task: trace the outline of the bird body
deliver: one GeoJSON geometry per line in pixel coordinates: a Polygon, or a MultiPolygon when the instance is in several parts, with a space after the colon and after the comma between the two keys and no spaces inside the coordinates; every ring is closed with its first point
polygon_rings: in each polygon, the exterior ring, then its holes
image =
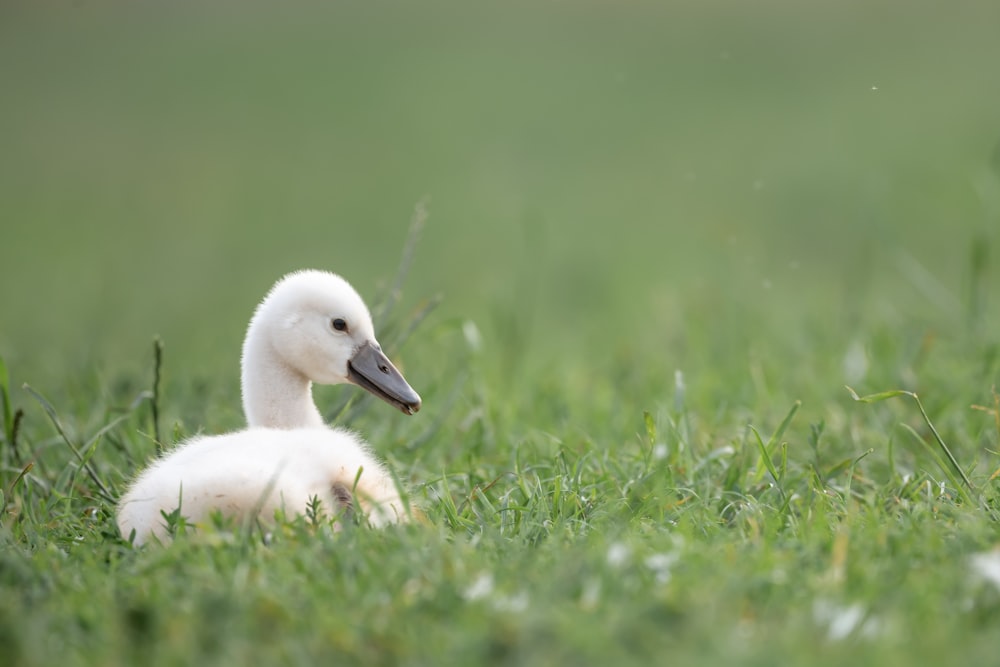
{"type": "Polygon", "coordinates": [[[420,408],[420,398],[380,350],[367,308],[352,287],[337,275],[319,271],[301,271],[279,280],[255,311],[244,342],[242,361],[242,394],[248,428],[228,434],[193,437],[155,461],[134,480],[118,505],[117,521],[122,535],[140,544],[154,537],[164,542],[170,538],[165,516],[177,510],[189,525],[203,523],[215,512],[238,519],[254,517],[267,521],[279,510],[290,516],[303,513],[315,498],[323,515],[336,516],[360,506],[373,527],[408,520],[408,513],[392,478],[359,437],[350,431],[326,426],[311,396],[311,383],[355,383],[410,415],[420,408]]]}
{"type": "Polygon", "coordinates": [[[149,466],[134,483],[120,506],[118,520],[122,535],[127,538],[135,531],[135,541],[140,543],[154,536],[165,542],[168,535],[166,520],[159,512],[169,513],[178,508],[187,523],[197,525],[208,520],[213,512],[241,521],[252,515],[268,521],[279,510],[287,516],[303,514],[314,499],[318,499],[321,513],[329,516],[349,513],[353,508],[353,498],[357,495],[373,527],[406,520],[406,508],[389,473],[371,454],[356,435],[346,430],[326,428],[274,429],[258,427],[216,436],[192,438],[149,466]]]}

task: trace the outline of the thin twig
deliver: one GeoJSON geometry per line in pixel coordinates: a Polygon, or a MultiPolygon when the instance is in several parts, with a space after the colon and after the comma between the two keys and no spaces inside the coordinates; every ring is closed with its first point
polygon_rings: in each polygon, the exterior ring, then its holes
{"type": "Polygon", "coordinates": [[[162,454],[163,448],[160,429],[159,408],[161,373],[163,349],[163,344],[160,338],[156,337],[153,342],[154,354],[154,377],[152,390],[151,409],[153,424],[154,438],[157,455],[162,454]]]}
{"type": "Polygon", "coordinates": [[[413,314],[402,331],[392,342],[392,348],[397,349],[402,346],[405,342],[423,322],[443,301],[443,297],[439,294],[423,302],[420,306],[413,314]]]}
{"type": "Polygon", "coordinates": [[[14,412],[13,419],[13,424],[10,433],[10,438],[9,442],[17,465],[24,465],[17,443],[21,423],[24,416],[24,411],[20,407],[14,412]]]}
{"type": "Polygon", "coordinates": [[[416,203],[411,219],[407,237],[398,269],[390,290],[380,307],[376,319],[376,327],[381,327],[400,297],[403,283],[408,274],[419,238],[429,214],[427,208],[429,199],[425,197],[416,203]]]}

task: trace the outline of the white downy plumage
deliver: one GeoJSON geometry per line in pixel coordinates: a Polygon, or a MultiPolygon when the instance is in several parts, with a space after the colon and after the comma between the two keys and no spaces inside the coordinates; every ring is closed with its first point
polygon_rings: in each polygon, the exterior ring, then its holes
{"type": "Polygon", "coordinates": [[[242,369],[243,405],[249,428],[231,433],[190,438],[150,465],[134,481],[118,505],[117,520],[122,535],[139,545],[153,537],[165,542],[169,538],[164,515],[178,509],[189,525],[204,522],[214,511],[239,520],[255,514],[266,522],[280,509],[288,516],[304,514],[312,498],[319,498],[322,511],[331,516],[351,509],[355,500],[375,527],[409,519],[392,478],[359,437],[344,429],[327,427],[312,399],[311,384],[355,383],[409,415],[419,410],[421,400],[383,353],[375,337],[369,311],[356,291],[341,276],[312,270],[292,273],[279,280],[258,307],[250,323],[243,346],[242,369]]]}

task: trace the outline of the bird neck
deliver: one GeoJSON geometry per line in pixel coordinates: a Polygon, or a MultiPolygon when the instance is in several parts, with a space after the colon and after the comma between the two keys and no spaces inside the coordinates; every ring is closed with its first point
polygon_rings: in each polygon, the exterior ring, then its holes
{"type": "Polygon", "coordinates": [[[248,335],[244,345],[242,365],[242,394],[244,413],[249,427],[263,427],[285,429],[308,427],[323,427],[325,423],[312,398],[311,383],[305,376],[282,360],[267,342],[248,335]]]}

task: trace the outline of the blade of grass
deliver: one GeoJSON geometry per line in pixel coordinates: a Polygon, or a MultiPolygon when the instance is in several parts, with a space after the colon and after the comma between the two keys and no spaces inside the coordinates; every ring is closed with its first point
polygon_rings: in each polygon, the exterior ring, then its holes
{"type": "Polygon", "coordinates": [[[976,405],[971,406],[972,409],[982,411],[992,415],[994,419],[998,442],[1000,442],[1000,395],[994,386],[991,390],[993,401],[993,407],[989,408],[984,406],[976,405]]]}
{"type": "Polygon", "coordinates": [[[846,493],[845,498],[845,504],[849,501],[851,497],[856,466],[865,458],[874,452],[874,448],[869,448],[869,449],[850,461],[850,465],[848,467],[848,475],[845,489],[846,493]]]}
{"type": "Polygon", "coordinates": [[[437,295],[422,302],[409,318],[401,332],[392,339],[391,344],[391,349],[398,350],[424,321],[443,301],[443,295],[437,295]]]}
{"type": "Polygon", "coordinates": [[[13,495],[14,490],[18,484],[34,467],[34,463],[29,462],[20,472],[10,485],[5,494],[1,488],[0,491],[0,520],[2,520],[9,502],[10,497],[13,495]]]}
{"type": "Polygon", "coordinates": [[[114,503],[115,499],[113,495],[102,482],[96,472],[81,452],[73,443],[66,432],[53,406],[40,394],[27,384],[22,387],[31,394],[40,404],[60,436],[80,463],[83,468],[97,488],[99,494],[109,503],[114,503]]]}
{"type": "MultiPolygon", "coordinates": [[[[769,470],[774,468],[773,463],[770,463],[770,454],[771,451],[787,429],[792,419],[797,412],[801,405],[801,400],[796,400],[791,408],[777,428],[773,433],[765,445],[758,431],[752,426],[749,427],[753,432],[757,439],[759,445],[767,450],[767,457],[768,461],[764,462],[770,464],[769,470]]],[[[762,478],[763,471],[761,469],[756,477],[758,483],[762,478]]],[[[776,473],[772,473],[776,482],[780,480],[776,473]]]]}
{"type": "Polygon", "coordinates": [[[784,497],[784,492],[781,486],[781,479],[772,461],[766,445],[763,441],[759,433],[754,427],[749,426],[754,435],[760,452],[761,457],[767,470],[771,475],[783,499],[784,497]]]}
{"type": "Polygon", "coordinates": [[[9,376],[5,361],[0,355],[0,403],[2,406],[3,425],[5,437],[9,443],[13,443],[13,419],[9,393],[9,376]]]}
{"type": "Polygon", "coordinates": [[[644,423],[646,431],[648,448],[648,452],[650,455],[657,442],[657,430],[654,418],[649,411],[644,411],[643,414],[644,423]]]}
{"type": "Polygon", "coordinates": [[[19,428],[24,413],[21,409],[13,410],[9,388],[9,375],[4,359],[0,355],[0,402],[1,406],[0,410],[3,420],[2,432],[11,449],[15,463],[19,466],[23,465],[24,461],[19,451],[17,443],[19,428]]]}
{"type": "Polygon", "coordinates": [[[801,406],[801,400],[796,400],[791,408],[777,429],[772,435],[768,443],[769,448],[773,446],[781,438],[788,427],[792,419],[801,406]]]}
{"type": "Polygon", "coordinates": [[[873,403],[900,396],[913,396],[912,392],[904,390],[892,390],[864,396],[859,396],[850,386],[845,387],[849,392],[853,400],[864,403],[873,403]]]}
{"type": "Polygon", "coordinates": [[[901,424],[901,427],[919,444],[926,449],[927,453],[938,467],[941,469],[951,485],[958,489],[961,494],[963,488],[960,480],[948,466],[945,462],[917,431],[907,424],[901,424]]]}
{"type": "MultiPolygon", "coordinates": [[[[957,472],[968,491],[973,493],[976,489],[933,424],[916,393],[904,390],[893,390],[865,396],[860,396],[850,387],[846,387],[852,397],[856,401],[866,403],[873,403],[900,396],[907,396],[913,398],[924,421],[940,448],[944,453],[955,472],[957,472]]],[[[972,497],[964,493],[966,500],[972,502],[972,497]]],[[[940,463],[947,474],[951,475],[947,468],[940,463]]],[[[961,489],[956,480],[955,485],[961,489]]]]}

